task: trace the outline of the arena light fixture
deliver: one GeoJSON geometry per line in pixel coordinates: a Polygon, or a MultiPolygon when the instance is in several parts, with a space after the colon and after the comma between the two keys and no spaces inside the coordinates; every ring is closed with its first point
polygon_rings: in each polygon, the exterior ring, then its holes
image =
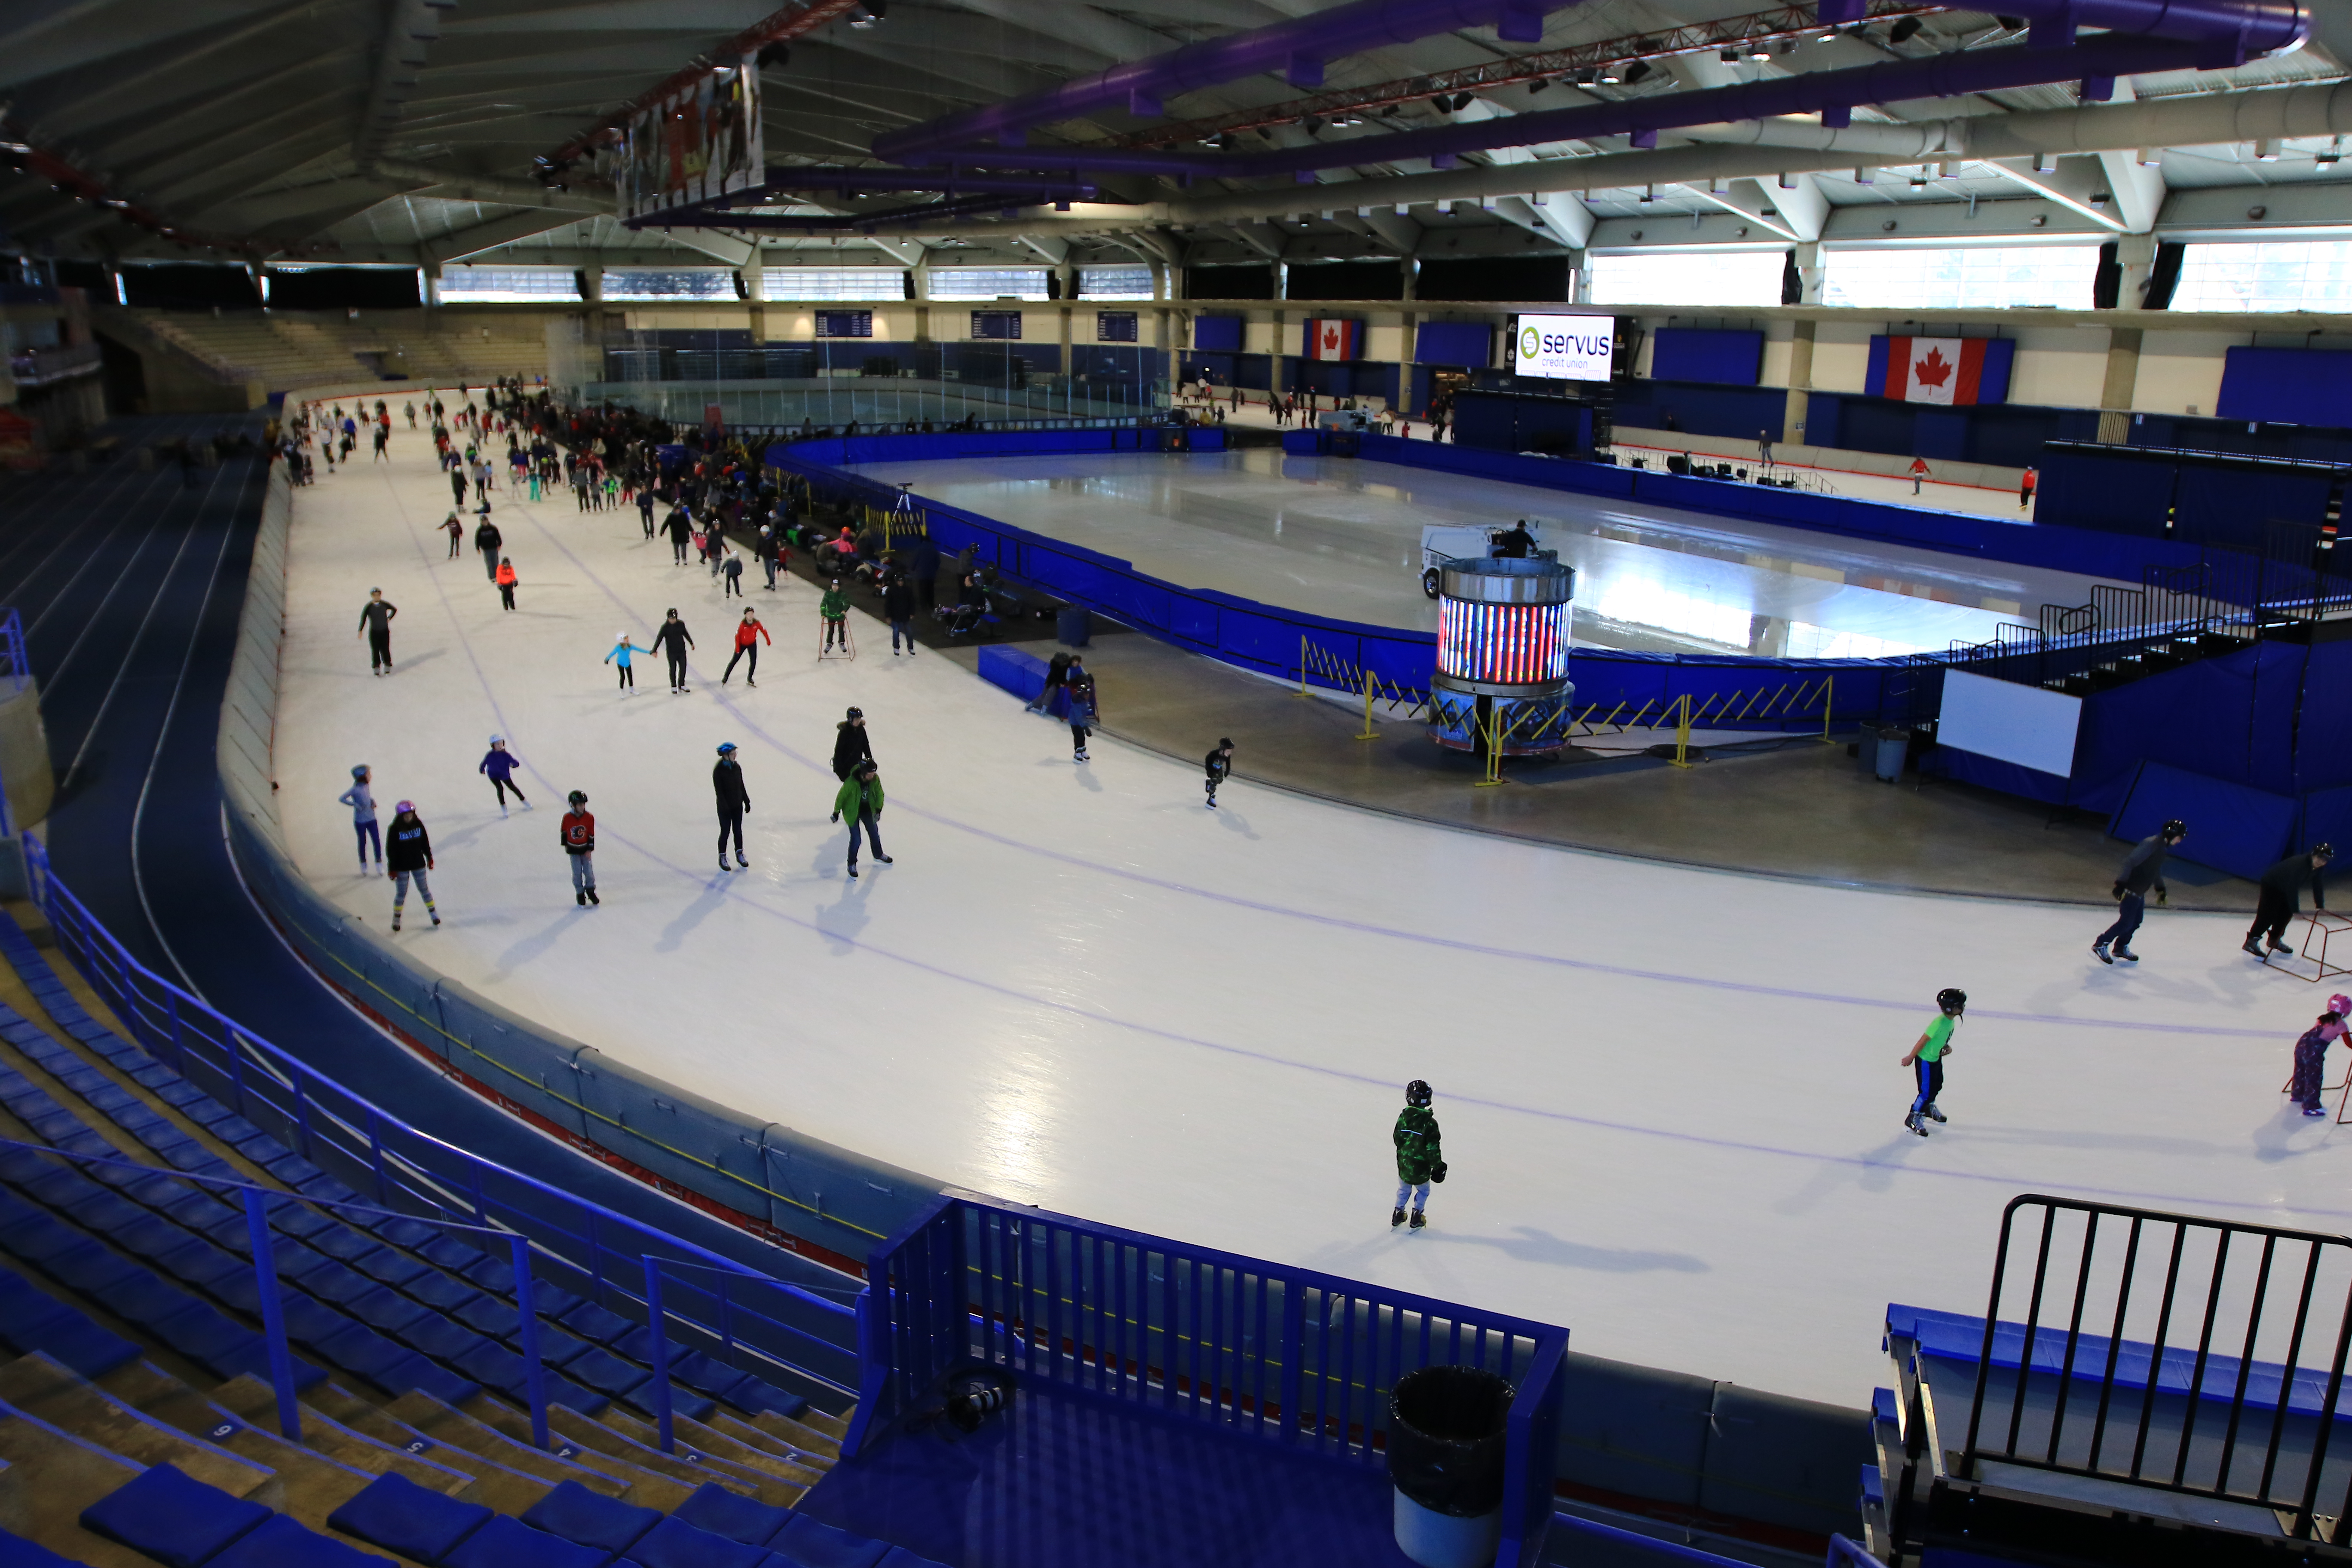
{"type": "Polygon", "coordinates": [[[1654,73],[1652,66],[1646,60],[1636,60],[1624,72],[1624,79],[1627,85],[1637,84],[1654,73]]]}
{"type": "Polygon", "coordinates": [[[1921,31],[1924,25],[1921,18],[1916,16],[1906,16],[1897,20],[1889,31],[1888,39],[1889,44],[1898,45],[1907,42],[1921,31]]]}

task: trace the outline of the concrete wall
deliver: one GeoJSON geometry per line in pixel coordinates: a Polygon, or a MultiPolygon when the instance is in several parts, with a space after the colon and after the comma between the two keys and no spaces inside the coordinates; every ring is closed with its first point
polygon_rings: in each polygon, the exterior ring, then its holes
{"type": "Polygon", "coordinates": [[[5,791],[10,823],[18,832],[43,822],[53,803],[55,783],[47,742],[40,710],[37,681],[29,679],[21,691],[0,696],[0,791],[5,791]]]}

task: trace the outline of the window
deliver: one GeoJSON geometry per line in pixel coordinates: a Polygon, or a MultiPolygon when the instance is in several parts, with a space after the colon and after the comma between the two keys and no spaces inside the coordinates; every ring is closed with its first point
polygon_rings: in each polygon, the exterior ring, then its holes
{"type": "Polygon", "coordinates": [[[815,313],[816,335],[820,338],[871,338],[873,334],[873,312],[869,310],[820,310],[815,313]]]}
{"type": "Polygon", "coordinates": [[[2178,282],[2169,308],[2176,311],[2209,310],[2260,312],[2304,310],[2335,311],[2352,310],[2352,241],[2190,244],[2186,248],[2178,282]]]}
{"type": "Polygon", "coordinates": [[[440,299],[449,302],[577,300],[576,275],[569,269],[454,267],[445,269],[440,287],[440,299]]]}
{"type": "Polygon", "coordinates": [[[736,298],[734,275],[729,270],[699,269],[663,271],[634,269],[604,272],[603,291],[608,300],[731,300],[736,298]]]}
{"type": "Polygon", "coordinates": [[[930,275],[930,297],[936,300],[992,300],[1007,296],[1041,301],[1048,298],[1045,268],[934,268],[930,275]]]}
{"type": "Polygon", "coordinates": [[[769,300],[821,301],[900,300],[905,297],[905,280],[901,269],[887,268],[771,268],[763,269],[764,288],[769,300]]]}
{"type": "Polygon", "coordinates": [[[1143,265],[1128,266],[1084,267],[1078,269],[1078,294],[1081,299],[1150,300],[1154,297],[1150,268],[1143,265]]]}
{"type": "Polygon", "coordinates": [[[1982,246],[1906,248],[1836,249],[1826,255],[1823,304],[1876,309],[1990,309],[2042,307],[2091,309],[2099,247],[2095,243],[2011,247],[1982,246]]]}
{"type": "Polygon", "coordinates": [[[1637,304],[1748,306],[1779,305],[1785,253],[1779,250],[1738,252],[1649,250],[1636,253],[1597,255],[1591,258],[1591,302],[1597,305],[1637,304]]]}
{"type": "Polygon", "coordinates": [[[1020,311],[992,311],[975,310],[971,313],[971,337],[977,340],[996,340],[1017,341],[1023,337],[1023,317],[1020,311]]]}
{"type": "Polygon", "coordinates": [[[1097,342],[1137,343],[1139,340],[1139,313],[1134,311],[1100,311],[1097,317],[1097,342]]]}

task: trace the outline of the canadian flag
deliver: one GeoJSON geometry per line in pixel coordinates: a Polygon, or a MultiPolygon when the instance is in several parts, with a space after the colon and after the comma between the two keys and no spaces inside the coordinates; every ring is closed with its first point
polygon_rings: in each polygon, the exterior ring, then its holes
{"type": "Polygon", "coordinates": [[[1978,404],[1987,339],[1889,337],[1884,397],[1902,401],[1950,405],[1978,404]]]}
{"type": "Polygon", "coordinates": [[[1304,322],[1305,357],[1311,360],[1352,361],[1359,357],[1360,323],[1352,320],[1308,319],[1304,322]]]}

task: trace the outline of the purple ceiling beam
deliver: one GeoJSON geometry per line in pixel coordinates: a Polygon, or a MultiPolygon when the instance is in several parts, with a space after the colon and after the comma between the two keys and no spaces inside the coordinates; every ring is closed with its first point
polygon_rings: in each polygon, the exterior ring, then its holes
{"type": "Polygon", "coordinates": [[[1154,113],[1169,97],[1268,72],[1281,72],[1297,88],[1321,85],[1324,62],[1444,33],[1491,26],[1503,42],[1533,43],[1540,39],[1546,14],[1579,5],[1580,0],[1358,0],[1303,17],[1191,45],[1063,83],[1055,88],[941,117],[874,140],[876,154],[903,163],[988,137],[1016,142],[1025,129],[1108,110],[1154,113]]]}
{"type": "Polygon", "coordinates": [[[1956,97],[1972,93],[2191,68],[2200,66],[2207,45],[2174,39],[2109,34],[2086,38],[2070,48],[2052,49],[2022,46],[1891,61],[1842,70],[1812,72],[1727,87],[1601,103],[1241,154],[1181,153],[1112,147],[963,148],[945,157],[957,165],[1227,178],[1304,175],[1318,170],[1429,158],[1433,160],[1506,148],[1616,135],[1654,138],[1659,131],[1803,114],[1835,114],[1860,106],[1956,97]]]}
{"type": "MultiPolygon", "coordinates": [[[[2076,29],[2084,27],[2225,45],[2236,51],[2232,65],[2252,57],[2295,48],[2308,36],[2309,19],[2304,0],[2002,0],[1998,10],[2032,20],[2031,40],[2037,47],[2063,47],[2073,42],[2076,29]]],[[[1823,26],[1843,26],[1865,20],[1865,0],[1820,0],[1819,14],[1823,26]]]]}

